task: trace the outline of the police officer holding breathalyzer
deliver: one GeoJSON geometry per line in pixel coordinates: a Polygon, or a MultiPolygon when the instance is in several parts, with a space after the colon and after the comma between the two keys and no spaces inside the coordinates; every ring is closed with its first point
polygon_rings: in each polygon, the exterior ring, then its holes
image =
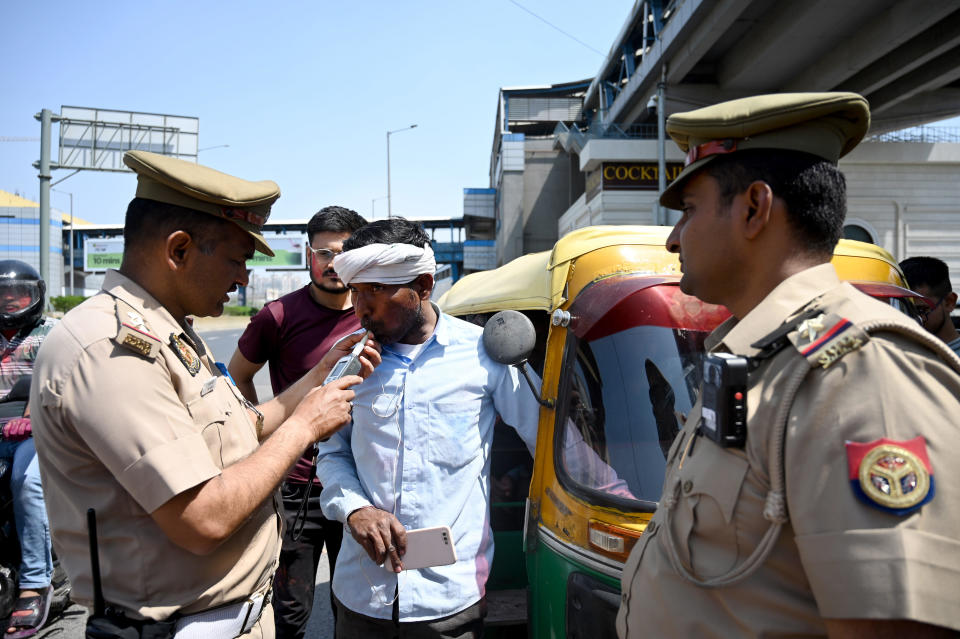
{"type": "MultiPolygon", "coordinates": [[[[213,361],[204,343],[191,327],[189,315],[221,315],[228,292],[247,283],[246,261],[257,251],[273,255],[260,232],[280,191],[272,181],[248,182],[193,163],[133,150],[123,160],[138,176],[138,190],[126,213],[123,261],[119,271],[108,271],[101,291],[67,314],[48,337],[35,365],[31,409],[55,547],[69,574],[77,602],[97,604],[88,622],[87,637],[195,638],[274,637],[270,589],[280,547],[277,486],[305,449],[349,422],[353,386],[362,378],[352,374],[319,388],[337,358],[347,354],[362,335],[345,338],[297,383],[269,402],[256,406],[244,400],[222,365],[213,361]],[[97,536],[88,535],[87,509],[95,510],[97,536]],[[91,561],[90,547],[99,545],[99,561],[91,561]]],[[[363,351],[361,375],[367,376],[380,359],[371,340],[363,351]]]]}
{"type": "Polygon", "coordinates": [[[801,636],[941,637],[960,629],[960,514],[957,416],[960,412],[960,359],[909,317],[839,281],[830,261],[846,213],[845,180],[836,163],[866,135],[870,120],[867,100],[851,93],[760,95],[670,116],[666,130],[687,155],[687,166],[661,197],[661,204],[683,211],[666,244],[682,264],[681,289],[708,302],[727,306],[733,315],[708,338],[704,389],[668,454],[664,490],[658,509],[625,564],[617,626],[620,637],[735,637],[801,636]]]}

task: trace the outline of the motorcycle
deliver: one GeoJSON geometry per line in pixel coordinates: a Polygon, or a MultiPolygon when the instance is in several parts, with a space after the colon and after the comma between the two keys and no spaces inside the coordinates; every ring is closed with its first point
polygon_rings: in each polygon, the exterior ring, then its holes
{"type": "MultiPolygon", "coordinates": [[[[8,619],[13,610],[18,598],[19,569],[21,561],[21,551],[14,518],[13,499],[10,484],[13,462],[11,458],[0,458],[0,620],[8,619]]],[[[61,615],[70,604],[71,586],[65,571],[54,553],[53,557],[54,571],[52,578],[53,593],[47,622],[61,615]]],[[[13,387],[7,395],[0,400],[0,419],[5,419],[23,416],[29,399],[31,376],[23,376],[13,387]]]]}

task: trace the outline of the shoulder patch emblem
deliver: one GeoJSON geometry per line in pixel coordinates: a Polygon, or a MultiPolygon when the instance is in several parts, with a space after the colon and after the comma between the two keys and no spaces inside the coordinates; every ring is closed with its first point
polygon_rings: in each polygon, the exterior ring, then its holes
{"type": "Polygon", "coordinates": [[[200,369],[200,359],[178,335],[171,333],[169,339],[171,348],[187,369],[191,376],[196,376],[200,369]]]}
{"type": "Polygon", "coordinates": [[[883,438],[868,443],[846,442],[849,478],[854,493],[865,503],[898,516],[903,516],[915,511],[933,499],[935,492],[934,474],[929,459],[924,438],[920,436],[907,441],[899,441],[883,438]]]}
{"type": "Polygon", "coordinates": [[[820,366],[826,369],[847,354],[860,348],[870,339],[867,333],[846,319],[832,314],[821,314],[815,317],[804,320],[789,337],[792,343],[809,362],[812,367],[820,366]]]}

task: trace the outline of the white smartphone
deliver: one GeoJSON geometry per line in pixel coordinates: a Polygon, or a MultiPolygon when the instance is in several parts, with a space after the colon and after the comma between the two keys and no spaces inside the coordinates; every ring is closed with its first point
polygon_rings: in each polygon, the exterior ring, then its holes
{"type": "MultiPolygon", "coordinates": [[[[406,531],[406,552],[401,558],[404,570],[415,569],[454,564],[457,560],[456,553],[449,526],[440,526],[428,528],[415,529],[406,531]]],[[[389,555],[383,567],[393,572],[393,565],[389,555]]]]}

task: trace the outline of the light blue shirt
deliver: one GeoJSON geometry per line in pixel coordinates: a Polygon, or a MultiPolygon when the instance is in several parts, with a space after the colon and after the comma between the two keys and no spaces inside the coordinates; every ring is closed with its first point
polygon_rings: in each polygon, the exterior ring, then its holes
{"type": "Polygon", "coordinates": [[[539,407],[535,397],[515,368],[493,362],[482,345],[482,328],[441,313],[433,334],[412,360],[384,346],[381,365],[356,389],[352,423],[321,445],[317,474],[324,487],[321,500],[325,517],[343,522],[352,511],[370,505],[393,513],[407,529],[449,525],[457,554],[456,564],[402,572],[399,576],[374,563],[349,533],[344,535],[333,581],[333,593],[349,609],[374,618],[390,619],[395,591],[399,583],[399,619],[404,622],[430,620],[454,614],[477,602],[483,595],[495,548],[489,520],[489,485],[490,455],[496,413],[516,429],[532,454],[535,447],[539,407]],[[381,416],[391,397],[397,399],[400,408],[390,417],[380,417],[372,411],[374,401],[383,394],[377,404],[381,416]]]}

